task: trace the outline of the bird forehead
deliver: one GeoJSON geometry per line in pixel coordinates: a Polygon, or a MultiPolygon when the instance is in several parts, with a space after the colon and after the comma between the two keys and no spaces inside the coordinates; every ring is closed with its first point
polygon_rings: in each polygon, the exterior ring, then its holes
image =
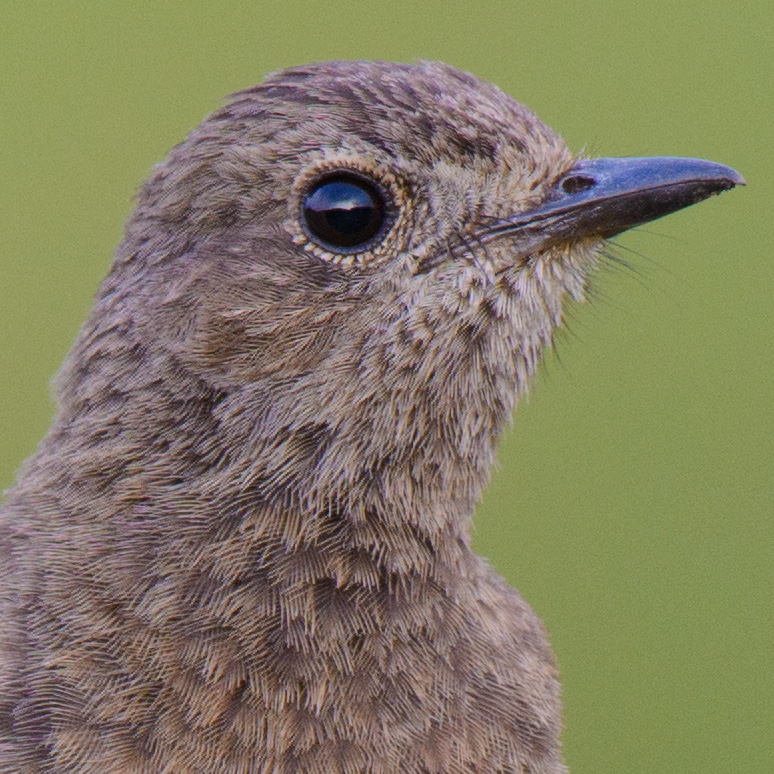
{"type": "Polygon", "coordinates": [[[231,119],[241,126],[252,117],[261,134],[293,132],[297,141],[291,146],[301,150],[315,146],[342,148],[353,142],[391,156],[427,164],[451,161],[467,165],[473,162],[503,160],[510,166],[534,163],[544,157],[562,156],[565,152],[564,143],[528,109],[491,84],[440,63],[426,62],[413,65],[381,62],[323,62],[289,69],[268,76],[261,84],[233,95],[233,102],[213,117],[231,119]]]}

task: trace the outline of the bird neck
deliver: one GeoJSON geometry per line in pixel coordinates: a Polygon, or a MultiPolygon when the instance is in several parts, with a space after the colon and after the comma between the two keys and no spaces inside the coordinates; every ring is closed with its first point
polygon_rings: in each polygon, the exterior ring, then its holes
{"type": "MultiPolygon", "coordinates": [[[[366,586],[391,587],[431,580],[452,588],[473,556],[469,546],[472,509],[488,474],[488,464],[437,443],[430,450],[417,443],[411,430],[393,437],[387,447],[374,442],[357,454],[351,435],[338,436],[313,423],[295,422],[286,425],[250,406],[244,395],[220,393],[203,382],[196,382],[167,362],[163,379],[156,371],[160,365],[138,360],[133,369],[120,362],[114,375],[104,363],[75,388],[65,383],[62,393],[62,411],[40,452],[58,461],[50,470],[66,474],[68,490],[88,490],[92,512],[110,520],[125,538],[112,547],[131,561],[145,562],[148,546],[169,565],[159,572],[199,572],[206,565],[214,576],[234,580],[245,562],[247,576],[271,565],[272,583],[315,584],[326,578],[338,584],[359,576],[366,586]]],[[[347,428],[354,438],[374,438],[379,433],[366,424],[347,428]]],[[[61,375],[66,382],[79,370],[76,357],[61,375]]]]}

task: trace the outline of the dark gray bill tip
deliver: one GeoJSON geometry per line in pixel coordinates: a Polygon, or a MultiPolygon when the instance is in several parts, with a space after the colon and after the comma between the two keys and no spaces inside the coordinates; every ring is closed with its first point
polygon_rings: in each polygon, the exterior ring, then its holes
{"type": "Polygon", "coordinates": [[[607,238],[696,203],[713,195],[745,183],[743,177],[731,167],[705,160],[677,157],[616,157],[580,160],[552,186],[544,202],[536,208],[512,219],[502,230],[512,232],[531,232],[539,228],[545,238],[545,244],[577,238],[592,237],[607,238]]]}

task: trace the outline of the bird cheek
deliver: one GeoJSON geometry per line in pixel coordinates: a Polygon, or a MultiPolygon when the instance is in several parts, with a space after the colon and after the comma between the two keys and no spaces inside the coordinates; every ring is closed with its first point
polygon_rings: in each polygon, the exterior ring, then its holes
{"type": "Polygon", "coordinates": [[[292,380],[319,367],[329,354],[334,344],[331,332],[337,329],[336,313],[310,304],[303,307],[291,303],[224,310],[200,309],[184,343],[184,358],[198,373],[211,375],[221,387],[234,387],[279,378],[292,380]]]}

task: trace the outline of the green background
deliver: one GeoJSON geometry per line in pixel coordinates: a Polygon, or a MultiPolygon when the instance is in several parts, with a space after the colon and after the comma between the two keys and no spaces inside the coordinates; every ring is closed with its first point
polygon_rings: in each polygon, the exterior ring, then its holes
{"type": "Polygon", "coordinates": [[[774,770],[774,555],[772,266],[774,24],[770,1],[523,2],[409,0],[384,2],[90,2],[1,0],[0,22],[0,485],[6,486],[46,428],[52,411],[47,386],[86,313],[131,205],[131,194],[156,161],[227,94],[285,65],[329,58],[440,59],[496,82],[564,135],[571,147],[602,155],[695,155],[731,164],[745,175],[749,185],[621,237],[619,253],[633,269],[602,270],[596,277],[594,302],[569,309],[569,322],[501,446],[500,464],[474,522],[476,545],[523,594],[546,621],[562,669],[565,709],[565,756],[573,774],[764,772],[774,770]]]}

